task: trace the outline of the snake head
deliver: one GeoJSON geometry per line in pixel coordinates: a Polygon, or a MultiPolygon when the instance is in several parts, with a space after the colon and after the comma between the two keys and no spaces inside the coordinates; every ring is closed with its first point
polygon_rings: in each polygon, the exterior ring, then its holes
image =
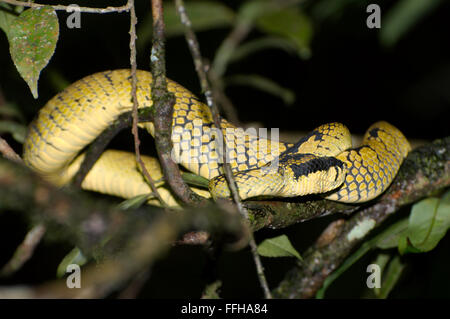
{"type": "Polygon", "coordinates": [[[318,193],[325,193],[333,190],[343,184],[347,172],[345,163],[334,157],[321,157],[311,154],[288,154],[280,158],[278,173],[283,176],[285,183],[279,195],[283,197],[288,197],[301,196],[318,193]]]}
{"type": "MultiPolygon", "coordinates": [[[[280,191],[284,185],[284,177],[275,169],[264,167],[259,168],[236,172],[233,176],[237,186],[240,198],[245,199],[253,197],[270,196],[279,196],[280,191]]],[[[224,174],[210,180],[209,187],[210,192],[213,198],[226,198],[231,196],[231,194],[224,174]]]]}
{"type": "MultiPolygon", "coordinates": [[[[346,173],[346,168],[344,163],[334,157],[320,157],[310,154],[289,154],[267,164],[259,168],[242,171],[233,174],[239,193],[241,199],[245,199],[253,197],[293,197],[306,195],[314,193],[324,193],[333,190],[341,185],[344,181],[346,173]]],[[[212,179],[209,184],[209,189],[214,199],[220,197],[225,198],[231,196],[226,179],[223,174],[212,179]]]]}

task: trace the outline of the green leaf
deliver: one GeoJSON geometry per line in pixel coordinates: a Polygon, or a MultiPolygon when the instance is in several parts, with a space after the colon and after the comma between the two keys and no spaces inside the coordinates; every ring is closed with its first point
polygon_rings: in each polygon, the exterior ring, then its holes
{"type": "Polygon", "coordinates": [[[406,234],[408,227],[408,219],[406,218],[394,224],[383,232],[381,237],[377,238],[376,242],[375,244],[377,248],[386,249],[394,248],[398,247],[399,243],[399,239],[406,234]]]}
{"type": "Polygon", "coordinates": [[[119,209],[125,210],[132,209],[136,209],[140,207],[147,202],[147,201],[151,196],[151,194],[141,194],[129,199],[122,201],[118,206],[119,209]]]}
{"type": "Polygon", "coordinates": [[[399,256],[395,256],[391,261],[388,266],[387,270],[383,274],[383,279],[381,284],[381,288],[379,288],[378,292],[377,297],[383,299],[387,298],[389,294],[395,286],[400,278],[405,266],[401,261],[399,256]]]}
{"type": "MultiPolygon", "coordinates": [[[[198,32],[229,26],[234,22],[235,14],[230,8],[219,2],[207,1],[185,1],[185,6],[186,12],[191,22],[193,31],[198,32]]],[[[164,19],[166,28],[165,33],[166,37],[172,37],[182,35],[184,34],[184,29],[174,3],[172,2],[164,3],[164,19]]],[[[138,42],[138,49],[144,47],[146,43],[148,43],[152,37],[152,22],[151,15],[150,13],[140,25],[137,30],[138,42]]]]}
{"type": "Polygon", "coordinates": [[[277,96],[283,100],[285,104],[290,105],[295,101],[295,93],[292,91],[279,85],[275,82],[270,79],[264,77],[256,74],[252,74],[250,75],[235,75],[228,77],[224,79],[226,85],[244,85],[253,87],[260,90],[271,94],[277,96]]]}
{"type": "Polygon", "coordinates": [[[58,266],[57,271],[57,278],[63,278],[66,273],[67,266],[71,264],[76,264],[80,266],[80,267],[86,264],[87,260],[78,247],[75,247],[73,250],[66,255],[58,266]]]}
{"type": "Polygon", "coordinates": [[[257,251],[261,256],[270,257],[295,257],[302,261],[302,258],[298,252],[294,248],[286,235],[282,235],[280,236],[264,240],[261,244],[258,245],[257,251]]]}
{"type": "Polygon", "coordinates": [[[435,8],[443,1],[439,0],[402,0],[395,3],[395,5],[390,9],[382,20],[382,25],[380,31],[380,41],[383,46],[392,46],[415,25],[435,8]]]}
{"type": "Polygon", "coordinates": [[[191,173],[187,172],[183,172],[182,175],[183,180],[188,184],[193,186],[197,186],[205,188],[208,188],[209,184],[209,180],[203,177],[196,174],[191,173]]]}
{"type": "Polygon", "coordinates": [[[407,236],[403,236],[399,238],[398,246],[398,250],[401,256],[402,255],[409,253],[420,253],[421,251],[413,246],[411,244],[407,236]]]}
{"type": "Polygon", "coordinates": [[[310,57],[311,55],[310,43],[312,38],[313,32],[312,24],[308,16],[302,13],[298,7],[289,8],[280,10],[261,16],[256,21],[257,27],[262,31],[268,34],[281,36],[293,42],[297,48],[299,56],[306,59],[310,57]]]}
{"type": "Polygon", "coordinates": [[[233,51],[230,57],[230,62],[234,62],[242,59],[258,51],[270,48],[274,48],[283,50],[289,53],[296,53],[297,48],[292,42],[284,38],[280,37],[263,37],[243,43],[233,51]]]}
{"type": "Polygon", "coordinates": [[[279,3],[275,0],[251,0],[249,1],[245,1],[238,11],[237,19],[240,23],[249,24],[253,24],[257,18],[275,11],[279,10],[283,4],[279,3]]]}
{"type": "Polygon", "coordinates": [[[10,46],[10,51],[12,59],[19,73],[29,86],[34,98],[38,98],[37,83],[41,70],[47,65],[54,52],[58,38],[59,32],[59,26],[57,16],[55,10],[50,7],[41,7],[37,8],[31,8],[22,12],[19,17],[15,19],[13,24],[9,26],[9,30],[7,33],[10,46]]]}
{"type": "Polygon", "coordinates": [[[426,252],[433,249],[445,235],[450,226],[450,190],[440,199],[431,197],[423,200],[417,203],[413,206],[409,219],[408,233],[405,235],[413,247],[417,249],[418,252],[426,252]]]}
{"type": "MultiPolygon", "coordinates": [[[[379,266],[381,274],[384,272],[385,268],[388,264],[391,258],[392,257],[388,254],[384,253],[380,253],[372,264],[375,264],[379,266]]],[[[381,288],[375,288],[377,287],[373,288],[373,292],[377,297],[379,296],[381,292],[381,288]]]]}
{"type": "Polygon", "coordinates": [[[207,286],[202,296],[202,299],[220,299],[219,293],[218,292],[222,285],[222,282],[219,280],[216,281],[208,285],[207,286]]]}
{"type": "Polygon", "coordinates": [[[386,230],[362,244],[358,250],[344,261],[344,263],[325,280],[323,285],[316,295],[317,298],[323,298],[326,290],[338,277],[370,250],[376,248],[388,249],[398,247],[400,254],[411,253],[425,252],[434,248],[437,244],[445,235],[450,226],[450,191],[444,194],[440,200],[435,198],[427,198],[415,204],[408,219],[403,219],[390,226],[386,230]]]}
{"type": "Polygon", "coordinates": [[[10,133],[16,141],[23,144],[24,143],[27,131],[27,127],[24,125],[15,122],[9,121],[0,121],[0,134],[5,133],[10,133]]]}

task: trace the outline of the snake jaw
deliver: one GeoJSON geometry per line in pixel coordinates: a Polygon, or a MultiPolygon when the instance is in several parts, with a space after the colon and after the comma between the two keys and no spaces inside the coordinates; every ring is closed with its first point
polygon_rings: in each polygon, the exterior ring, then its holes
{"type": "MultiPolygon", "coordinates": [[[[253,197],[268,196],[274,197],[275,196],[282,196],[282,192],[285,182],[285,178],[275,169],[264,167],[262,168],[254,169],[238,172],[232,175],[235,181],[238,189],[239,195],[242,200],[253,197]]],[[[231,196],[231,194],[224,174],[210,180],[209,187],[210,192],[213,198],[226,198],[231,196]]]]}

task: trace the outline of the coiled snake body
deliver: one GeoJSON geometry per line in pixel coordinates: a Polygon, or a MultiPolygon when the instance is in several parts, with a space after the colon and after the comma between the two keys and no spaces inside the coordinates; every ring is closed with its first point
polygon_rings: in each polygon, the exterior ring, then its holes
{"type": "MultiPolygon", "coordinates": [[[[343,124],[333,123],[322,125],[294,144],[285,143],[257,136],[251,132],[244,132],[222,119],[220,130],[215,129],[209,108],[182,86],[169,80],[168,89],[176,95],[172,125],[173,159],[189,170],[210,180],[209,189],[213,197],[229,197],[229,190],[222,172],[222,149],[226,147],[227,159],[231,165],[241,198],[260,196],[291,197],[315,193],[326,193],[326,198],[343,202],[361,202],[370,200],[382,193],[391,183],[410,148],[408,141],[398,129],[385,122],[377,122],[369,128],[360,147],[352,148],[350,132],[343,124]],[[225,138],[225,145],[222,145],[221,132],[225,138]]],[[[103,131],[110,126],[119,115],[132,109],[130,75],[130,70],[116,70],[93,74],[74,83],[50,100],[40,111],[36,119],[31,123],[24,147],[24,161],[32,168],[48,179],[60,185],[67,183],[75,175],[84,157],[84,153],[78,154],[103,131]]],[[[152,192],[136,166],[134,154],[121,151],[108,150],[101,155],[82,183],[82,188],[127,198],[152,192]]],[[[162,175],[158,160],[144,156],[146,166],[159,188],[161,196],[171,205],[177,204],[168,190],[163,187],[162,175]]],[[[152,106],[150,93],[151,73],[144,71],[138,71],[137,99],[140,107],[152,106]]],[[[139,124],[153,135],[154,128],[151,122],[139,124]]],[[[210,196],[206,190],[196,189],[201,195],[210,196]]]]}

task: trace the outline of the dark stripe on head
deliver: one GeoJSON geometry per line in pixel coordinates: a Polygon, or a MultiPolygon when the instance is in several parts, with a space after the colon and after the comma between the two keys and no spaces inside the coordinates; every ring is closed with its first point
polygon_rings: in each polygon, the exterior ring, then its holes
{"type": "Polygon", "coordinates": [[[380,128],[374,128],[369,131],[369,135],[374,138],[378,138],[378,133],[380,130],[380,128]]]}
{"type": "Polygon", "coordinates": [[[297,151],[300,147],[301,145],[307,141],[313,136],[315,141],[322,141],[324,135],[318,131],[316,130],[314,130],[299,140],[299,141],[282,153],[283,154],[297,153],[297,151]]]}
{"type": "Polygon", "coordinates": [[[337,167],[344,168],[344,163],[334,157],[318,157],[310,160],[306,162],[299,164],[291,164],[290,166],[293,171],[295,178],[298,178],[302,176],[306,176],[313,173],[320,171],[327,171],[332,167],[336,168],[337,167]]]}

